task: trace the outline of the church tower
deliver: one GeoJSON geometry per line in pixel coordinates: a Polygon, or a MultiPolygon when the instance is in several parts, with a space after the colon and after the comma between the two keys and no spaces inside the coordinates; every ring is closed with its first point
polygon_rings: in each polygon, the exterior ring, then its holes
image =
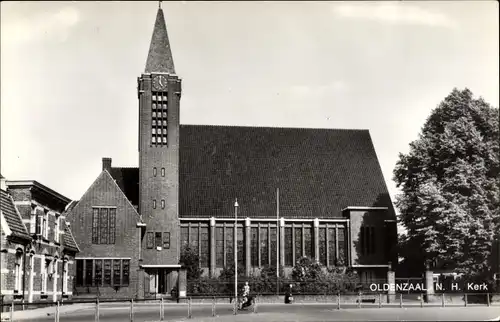
{"type": "Polygon", "coordinates": [[[142,266],[152,279],[150,288],[154,286],[159,294],[169,292],[169,275],[179,264],[179,220],[178,216],[179,170],[179,123],[180,119],[179,108],[181,93],[181,81],[176,74],[168,36],[162,8],[160,7],[157,13],[144,73],[138,79],[139,118],[139,212],[146,226],[145,233],[142,237],[142,266]]]}

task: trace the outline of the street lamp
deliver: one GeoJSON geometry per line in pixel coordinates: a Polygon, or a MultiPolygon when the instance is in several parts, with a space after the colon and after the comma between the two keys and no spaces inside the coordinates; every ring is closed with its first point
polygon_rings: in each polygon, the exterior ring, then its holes
{"type": "MultiPolygon", "coordinates": [[[[235,281],[235,304],[237,307],[237,300],[238,302],[237,293],[237,276],[238,272],[237,261],[237,216],[238,204],[237,199],[236,197],[234,205],[235,209],[235,215],[234,234],[234,242],[233,246],[234,252],[234,263],[235,271],[234,269],[235,281]]],[[[235,309],[235,313],[236,315],[236,311],[235,309]]]]}

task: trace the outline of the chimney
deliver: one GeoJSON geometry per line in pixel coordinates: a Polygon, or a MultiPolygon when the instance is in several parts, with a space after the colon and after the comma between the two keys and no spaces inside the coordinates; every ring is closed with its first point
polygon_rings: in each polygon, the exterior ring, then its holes
{"type": "Polygon", "coordinates": [[[6,184],[6,180],[0,173],[0,189],[6,191],[7,189],[6,184]]]}
{"type": "Polygon", "coordinates": [[[111,171],[112,158],[103,157],[102,160],[102,169],[103,171],[106,170],[109,172],[111,171]]]}

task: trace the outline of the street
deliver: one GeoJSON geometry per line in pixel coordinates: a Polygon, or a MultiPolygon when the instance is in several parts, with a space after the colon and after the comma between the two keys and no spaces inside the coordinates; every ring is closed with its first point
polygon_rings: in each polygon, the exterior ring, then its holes
{"type": "MultiPolygon", "coordinates": [[[[216,317],[212,317],[212,304],[192,304],[192,319],[188,319],[188,304],[173,304],[165,305],[164,316],[165,321],[274,321],[365,321],[374,320],[397,321],[403,320],[408,321],[414,320],[425,321],[483,321],[497,319],[500,315],[500,306],[487,307],[483,306],[465,307],[427,307],[423,308],[417,307],[402,308],[396,307],[374,308],[344,308],[338,311],[333,304],[295,304],[291,305],[279,304],[258,304],[256,313],[250,311],[240,311],[234,317],[231,304],[217,304],[216,317]]],[[[129,321],[130,308],[122,304],[115,304],[108,303],[100,305],[100,321],[115,322],[129,321]]],[[[145,303],[134,306],[134,321],[144,322],[149,321],[160,321],[159,305],[151,303],[145,303]]],[[[84,307],[77,310],[64,312],[60,316],[60,322],[81,321],[95,321],[95,307],[84,307]]],[[[46,315],[23,319],[16,316],[15,321],[54,321],[54,314],[46,315]]]]}

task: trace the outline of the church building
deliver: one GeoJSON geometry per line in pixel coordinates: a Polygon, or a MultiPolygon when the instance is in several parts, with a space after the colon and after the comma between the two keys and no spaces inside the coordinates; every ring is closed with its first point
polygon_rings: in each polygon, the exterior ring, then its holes
{"type": "MultiPolygon", "coordinates": [[[[173,288],[184,283],[186,276],[179,259],[183,248],[188,244],[200,255],[200,265],[207,276],[217,276],[223,268],[233,265],[236,251],[238,264],[249,275],[258,273],[263,267],[281,265],[287,275],[300,257],[307,256],[328,267],[341,266],[355,268],[363,280],[386,278],[392,263],[398,263],[395,248],[397,241],[396,217],[370,135],[368,130],[254,127],[180,124],[182,85],[176,71],[163,13],[159,7],[144,71],[137,79],[139,118],[139,168],[114,167],[110,158],[102,158],[102,171],[78,202],[74,202],[66,215],[80,250],[76,258],[75,295],[94,294],[141,298],[156,294],[169,294],[173,288]]],[[[181,286],[179,295],[186,295],[181,286]]]]}

